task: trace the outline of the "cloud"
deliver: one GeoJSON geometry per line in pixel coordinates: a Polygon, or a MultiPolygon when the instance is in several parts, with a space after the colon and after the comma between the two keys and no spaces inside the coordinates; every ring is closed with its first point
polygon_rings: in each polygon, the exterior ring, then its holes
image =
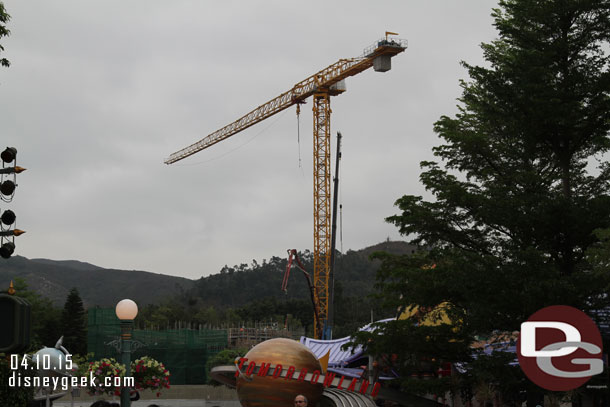
{"type": "Polygon", "coordinates": [[[489,15],[494,2],[480,0],[465,5],[446,1],[413,2],[389,1],[374,5],[365,1],[311,2],[280,1],[224,2],[174,1],[27,1],[6,0],[12,36],[2,40],[13,66],[0,70],[0,118],[5,143],[19,149],[19,164],[30,169],[19,177],[19,186],[11,208],[17,213],[19,227],[29,232],[18,239],[16,253],[32,258],[74,259],[112,268],[136,269],[195,278],[219,271],[222,266],[284,255],[287,248],[312,249],[313,239],[312,123],[311,102],[303,106],[299,124],[292,108],[189,158],[167,167],[162,161],[173,152],[200,139],[274,97],[301,80],[341,58],[357,56],[388,29],[409,40],[409,49],[392,59],[392,70],[382,74],[370,70],[347,80],[348,92],[332,99],[333,152],[337,129],[344,133],[341,184],[343,249],[358,249],[389,237],[400,238],[395,228],[383,219],[395,213],[394,201],[403,194],[425,194],[418,181],[420,160],[431,158],[431,147],[439,143],[431,128],[441,114],[453,114],[460,91],[457,80],[466,76],[458,61],[481,62],[479,43],[495,37],[489,15]]]}

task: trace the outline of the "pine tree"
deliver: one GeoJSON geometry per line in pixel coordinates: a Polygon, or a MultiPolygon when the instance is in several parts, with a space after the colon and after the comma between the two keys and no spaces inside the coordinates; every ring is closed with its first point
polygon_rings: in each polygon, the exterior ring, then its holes
{"type": "Polygon", "coordinates": [[[63,345],[71,354],[85,355],[87,351],[86,315],[82,301],[76,288],[72,288],[67,296],[62,315],[62,333],[64,338],[63,345]]]}
{"type": "MultiPolygon", "coordinates": [[[[433,127],[444,143],[433,150],[440,162],[422,162],[421,182],[436,200],[428,201],[419,196],[405,195],[396,202],[401,212],[387,219],[427,251],[411,257],[380,256],[384,261],[378,276],[383,295],[388,305],[407,307],[413,304],[432,307],[442,303],[448,304],[447,311],[456,323],[454,327],[413,327],[412,322],[398,322],[360,340],[374,339],[373,351],[397,352],[405,360],[457,361],[467,359],[470,345],[479,335],[489,337],[493,331],[514,332],[532,313],[545,306],[563,304],[586,310],[606,305],[608,273],[591,273],[585,252],[598,240],[593,230],[610,227],[610,166],[604,158],[610,147],[610,80],[608,47],[610,40],[610,2],[605,0],[503,0],[492,13],[499,38],[481,46],[488,66],[474,66],[463,62],[471,80],[460,83],[463,91],[456,117],[442,116],[433,127]]],[[[496,384],[506,398],[524,383],[508,370],[496,384]]],[[[499,372],[505,364],[487,359],[499,372]]],[[[474,381],[466,391],[473,391],[474,381]]]]}

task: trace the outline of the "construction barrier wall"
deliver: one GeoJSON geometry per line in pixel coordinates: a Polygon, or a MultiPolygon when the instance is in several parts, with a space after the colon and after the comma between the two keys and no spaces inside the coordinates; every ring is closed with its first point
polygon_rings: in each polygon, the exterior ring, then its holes
{"type": "MultiPolygon", "coordinates": [[[[142,356],[149,356],[163,363],[171,374],[171,384],[179,385],[188,384],[203,384],[207,381],[208,375],[205,366],[208,358],[226,348],[228,344],[227,330],[197,329],[151,330],[134,329],[133,333],[132,354],[132,361],[142,356]]],[[[88,340],[87,352],[94,354],[93,359],[98,360],[105,357],[120,360],[120,353],[116,347],[120,342],[120,322],[116,316],[114,308],[93,308],[88,310],[88,340]]]]}

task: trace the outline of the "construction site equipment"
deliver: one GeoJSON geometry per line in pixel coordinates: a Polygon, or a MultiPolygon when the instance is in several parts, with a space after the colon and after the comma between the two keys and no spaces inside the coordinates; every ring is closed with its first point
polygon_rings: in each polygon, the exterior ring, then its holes
{"type": "MultiPolygon", "coordinates": [[[[407,41],[388,37],[396,33],[386,32],[385,37],[366,48],[361,56],[354,58],[342,59],[296,84],[289,90],[261,105],[235,121],[210,134],[199,141],[172,154],[165,160],[165,164],[172,164],[211,146],[239,132],[296,104],[298,112],[299,104],[305,103],[307,98],[313,97],[313,149],[314,161],[313,165],[314,185],[314,285],[319,295],[320,319],[325,322],[328,317],[331,227],[330,161],[331,157],[330,144],[330,97],[341,94],[346,90],[344,80],[372,67],[379,72],[385,72],[391,69],[391,58],[407,49],[407,41]]],[[[316,338],[322,337],[323,333],[317,330],[313,333],[316,338]]]]}
{"type": "Polygon", "coordinates": [[[323,332],[324,328],[323,322],[320,318],[320,312],[319,297],[316,287],[312,281],[310,273],[305,270],[305,266],[301,263],[296,249],[291,249],[287,251],[289,255],[286,270],[284,274],[282,285],[282,290],[287,294],[288,281],[292,265],[294,260],[296,265],[303,273],[307,281],[310,292],[310,295],[314,311],[314,332],[323,332]]]}

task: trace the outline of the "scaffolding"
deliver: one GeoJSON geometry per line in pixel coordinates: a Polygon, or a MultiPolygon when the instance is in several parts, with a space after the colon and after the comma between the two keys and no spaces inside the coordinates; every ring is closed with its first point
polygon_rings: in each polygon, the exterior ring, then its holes
{"type": "Polygon", "coordinates": [[[228,340],[228,344],[230,348],[249,348],[264,341],[274,338],[286,338],[298,341],[305,333],[302,328],[298,329],[279,327],[277,323],[255,322],[252,327],[244,324],[227,328],[228,340]]]}

